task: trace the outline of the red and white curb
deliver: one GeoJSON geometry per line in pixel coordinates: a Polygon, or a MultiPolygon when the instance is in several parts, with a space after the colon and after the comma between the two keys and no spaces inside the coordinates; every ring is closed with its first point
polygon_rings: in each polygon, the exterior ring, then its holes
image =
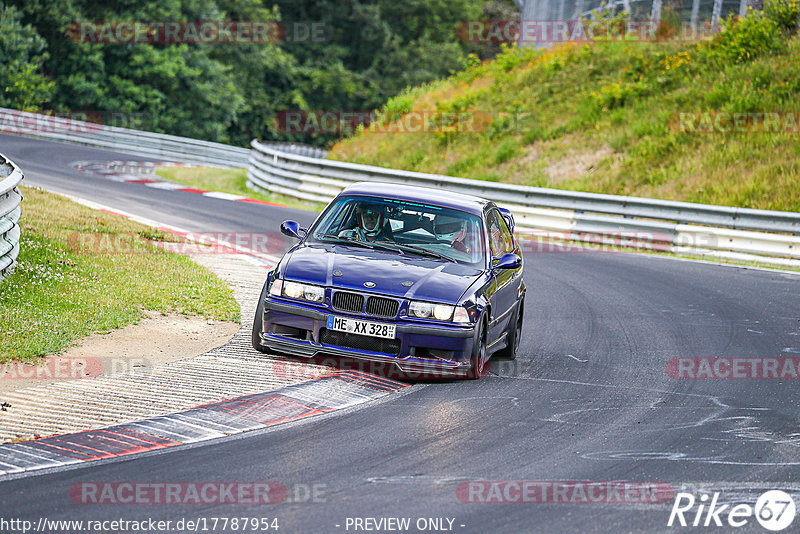
{"type": "Polygon", "coordinates": [[[347,408],[383,397],[409,387],[408,384],[356,371],[336,371],[325,376],[264,393],[253,394],[169,414],[111,426],[102,429],[50,437],[38,440],[0,445],[0,476],[10,475],[130,455],[205,441],[269,427],[347,408]]]}
{"type": "Polygon", "coordinates": [[[168,181],[155,174],[155,169],[162,166],[173,167],[198,167],[194,165],[171,162],[105,161],[81,161],[73,164],[76,169],[102,176],[114,181],[136,184],[152,188],[190,193],[223,200],[243,202],[280,207],[287,207],[284,205],[239,195],[221,192],[204,190],[168,181]]]}

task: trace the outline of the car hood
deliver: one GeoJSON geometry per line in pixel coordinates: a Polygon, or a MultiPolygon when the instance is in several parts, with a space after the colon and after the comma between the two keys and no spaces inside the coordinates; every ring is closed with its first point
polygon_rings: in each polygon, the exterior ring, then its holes
{"type": "Polygon", "coordinates": [[[284,265],[283,274],[285,279],[363,292],[379,293],[397,297],[427,301],[457,304],[460,297],[481,274],[481,270],[465,265],[419,256],[388,251],[361,249],[345,245],[316,245],[302,245],[287,254],[283,261],[284,265]],[[364,285],[368,282],[376,284],[371,289],[364,285]]]}

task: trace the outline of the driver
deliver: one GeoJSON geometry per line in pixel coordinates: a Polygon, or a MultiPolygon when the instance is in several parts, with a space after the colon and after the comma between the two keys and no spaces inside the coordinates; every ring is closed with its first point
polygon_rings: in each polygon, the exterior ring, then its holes
{"type": "Polygon", "coordinates": [[[376,204],[361,203],[356,210],[356,223],[354,228],[342,230],[339,234],[340,237],[345,237],[361,241],[385,241],[393,239],[390,225],[383,206],[376,204]]]}

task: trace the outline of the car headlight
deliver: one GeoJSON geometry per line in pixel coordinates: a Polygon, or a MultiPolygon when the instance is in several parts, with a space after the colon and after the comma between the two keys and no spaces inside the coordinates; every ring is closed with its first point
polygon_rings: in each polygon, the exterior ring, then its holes
{"type": "Polygon", "coordinates": [[[433,318],[440,321],[447,321],[459,323],[469,323],[470,319],[467,311],[464,307],[460,307],[443,304],[439,304],[417,301],[411,301],[409,305],[408,314],[413,317],[425,319],[429,318],[433,318]]]}
{"type": "Polygon", "coordinates": [[[443,305],[438,303],[433,309],[433,315],[437,320],[444,321],[448,321],[452,318],[454,310],[454,306],[443,305]]]}
{"type": "Polygon", "coordinates": [[[409,306],[409,315],[419,318],[429,318],[432,314],[433,309],[433,305],[429,303],[412,301],[409,306]]]}
{"type": "Polygon", "coordinates": [[[323,302],[324,298],[324,288],[319,286],[309,285],[304,285],[303,292],[303,298],[309,301],[319,303],[323,302]]]}
{"type": "Polygon", "coordinates": [[[324,287],[296,282],[276,279],[270,288],[270,294],[274,296],[281,296],[294,299],[303,300],[316,303],[321,303],[324,299],[324,287]]]}

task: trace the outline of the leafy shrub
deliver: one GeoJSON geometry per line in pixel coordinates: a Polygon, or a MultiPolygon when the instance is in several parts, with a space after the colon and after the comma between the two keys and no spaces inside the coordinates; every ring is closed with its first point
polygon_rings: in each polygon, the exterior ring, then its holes
{"type": "Polygon", "coordinates": [[[28,111],[38,111],[51,96],[54,83],[41,74],[41,65],[49,57],[44,40],[31,25],[22,25],[22,14],[12,6],[6,6],[0,3],[0,55],[0,106],[20,109],[28,111]]]}
{"type": "Polygon", "coordinates": [[[772,21],[785,33],[792,33],[797,30],[798,16],[798,11],[800,4],[797,0],[772,0],[765,3],[763,14],[766,18],[772,21]]]}
{"type": "Polygon", "coordinates": [[[535,49],[531,48],[517,48],[514,46],[505,45],[501,54],[497,56],[496,60],[492,64],[495,69],[504,72],[508,72],[522,64],[530,58],[531,54],[535,49]]]}
{"type": "Polygon", "coordinates": [[[700,57],[711,64],[715,64],[721,68],[725,68],[732,63],[742,63],[750,61],[762,56],[781,52],[786,50],[786,42],[778,25],[775,20],[762,14],[752,13],[747,18],[740,19],[733,15],[725,21],[719,34],[699,48],[700,57]]]}
{"type": "Polygon", "coordinates": [[[638,96],[648,93],[646,84],[642,82],[633,83],[615,82],[610,84],[602,86],[599,91],[591,92],[590,96],[598,107],[603,110],[611,110],[623,106],[638,96]]]}
{"type": "Polygon", "coordinates": [[[387,125],[397,120],[411,111],[415,99],[414,96],[406,92],[390,99],[380,111],[375,121],[380,125],[387,125]]]}

